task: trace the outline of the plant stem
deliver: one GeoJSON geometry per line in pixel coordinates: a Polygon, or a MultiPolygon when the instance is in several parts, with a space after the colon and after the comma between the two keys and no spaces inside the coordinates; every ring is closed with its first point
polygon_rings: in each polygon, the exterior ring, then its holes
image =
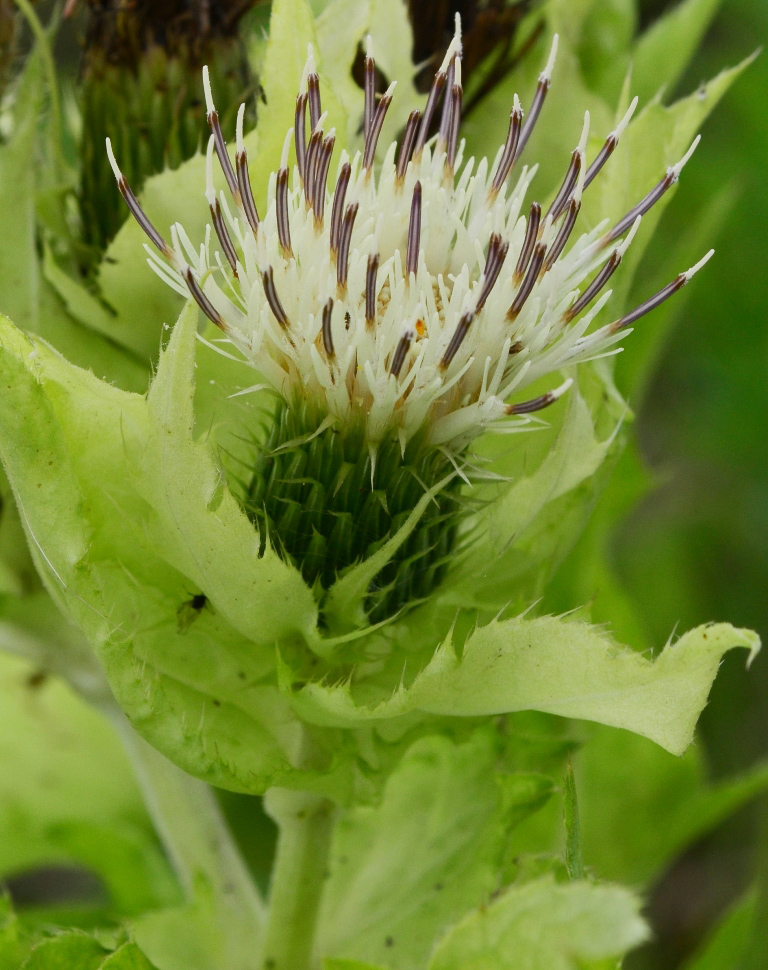
{"type": "Polygon", "coordinates": [[[112,717],[117,723],[153,822],[189,902],[197,904],[209,917],[218,938],[217,949],[223,966],[231,970],[256,970],[264,932],[265,908],[210,787],[176,767],[140,737],[121,713],[113,712],[112,717]]]}
{"type": "Polygon", "coordinates": [[[264,954],[264,970],[312,970],[316,927],[335,818],[334,806],[329,800],[312,794],[281,789],[270,789],[265,799],[265,807],[278,824],[280,831],[270,893],[269,913],[264,954]]]}

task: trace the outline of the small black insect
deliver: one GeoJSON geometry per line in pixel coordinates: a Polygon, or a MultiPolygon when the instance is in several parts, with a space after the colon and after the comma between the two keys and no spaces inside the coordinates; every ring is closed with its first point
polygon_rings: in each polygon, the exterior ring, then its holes
{"type": "Polygon", "coordinates": [[[208,599],[206,595],[202,593],[197,593],[190,599],[182,604],[177,611],[177,617],[178,629],[180,633],[186,632],[204,609],[208,606],[208,599]]]}

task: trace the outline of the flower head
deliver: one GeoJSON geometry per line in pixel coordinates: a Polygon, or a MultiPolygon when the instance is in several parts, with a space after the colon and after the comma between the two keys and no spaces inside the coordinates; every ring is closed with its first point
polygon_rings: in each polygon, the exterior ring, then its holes
{"type": "Polygon", "coordinates": [[[404,445],[420,432],[429,443],[458,453],[487,427],[509,427],[509,418],[547,407],[569,387],[570,379],[536,399],[509,405],[509,398],[546,374],[615,351],[625,328],[688,281],[701,262],[627,317],[590,329],[611,294],[603,291],[631,241],[642,216],[675,181],[695,147],[613,228],[603,225],[572,240],[583,195],[611,155],[636,106],[636,99],[589,166],[586,155],[589,113],[559,191],[547,208],[525,201],[536,167],[514,172],[547,97],[557,48],[555,40],[526,118],[516,96],[506,141],[494,160],[464,161],[460,132],[462,95],[459,27],[434,80],[423,112],[413,111],[399,144],[388,147],[378,177],[373,173],[379,134],[395,91],[393,84],[376,104],[371,39],[365,61],[364,144],[353,157],[342,151],[330,180],[336,131],[326,131],[319,81],[311,48],[296,105],[295,127],[286,137],[280,166],[270,179],[266,214],[260,218],[250,186],[241,112],[235,166],[228,157],[206,75],[209,125],[207,196],[220,249],[214,248],[210,232],[199,252],[177,223],[169,247],[142,214],[113,159],[113,168],[129,203],[169,266],[150,252],[155,270],[182,294],[189,290],[209,317],[285,402],[312,400],[323,417],[343,424],[360,419],[371,451],[392,433],[404,445]],[[214,154],[223,168],[231,198],[215,192],[213,176],[214,154]],[[297,158],[292,170],[288,165],[291,141],[297,158]]]}
{"type": "Polygon", "coordinates": [[[171,287],[192,297],[262,378],[281,403],[267,441],[241,476],[241,503],[253,521],[302,572],[307,581],[326,590],[349,567],[391,550],[372,580],[366,611],[374,622],[424,598],[442,581],[458,536],[457,517],[468,503],[458,494],[467,446],[486,429],[513,433],[530,423],[530,414],[551,405],[571,386],[571,377],[527,401],[523,391],[535,381],[578,363],[616,352],[625,328],[685,284],[708,256],[631,313],[594,329],[591,325],[611,295],[604,290],[636,232],[642,216],[676,180],[695,145],[616,226],[601,225],[572,241],[584,194],[612,154],[637,105],[635,100],[592,162],[588,164],[589,113],[559,189],[548,206],[525,202],[536,168],[516,168],[547,97],[559,42],[556,35],[526,118],[515,96],[507,137],[493,161],[464,161],[460,138],[462,45],[459,20],[422,112],[412,111],[400,141],[387,148],[377,177],[374,171],[379,135],[395,91],[393,84],[376,103],[374,58],[370,38],[365,63],[363,145],[352,157],[342,151],[330,180],[336,131],[326,131],[319,79],[311,46],[278,170],[270,176],[266,212],[261,218],[252,191],[240,108],[235,163],[230,160],[205,71],[208,114],[207,195],[212,223],[198,251],[180,224],[172,226],[170,246],[148,220],[107,148],[123,195],[160,255],[147,246],[152,267],[171,287]],[[222,168],[229,194],[214,188],[214,158],[222,168]],[[288,166],[292,141],[296,164],[288,166]]]}

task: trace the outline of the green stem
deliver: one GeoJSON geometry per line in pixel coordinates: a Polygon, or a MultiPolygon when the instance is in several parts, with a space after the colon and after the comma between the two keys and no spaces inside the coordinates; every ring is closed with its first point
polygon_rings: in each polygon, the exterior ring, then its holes
{"type": "Polygon", "coordinates": [[[218,939],[215,944],[217,964],[230,970],[256,970],[264,933],[265,907],[228,828],[214,795],[209,786],[182,771],[139,737],[123,716],[112,714],[117,722],[151,817],[189,902],[198,905],[202,919],[209,918],[218,939]]]}
{"type": "Polygon", "coordinates": [[[335,819],[334,806],[330,801],[316,795],[282,789],[270,789],[265,799],[265,807],[278,824],[280,831],[270,893],[269,913],[263,964],[264,970],[311,970],[317,920],[326,874],[329,851],[335,819]]]}

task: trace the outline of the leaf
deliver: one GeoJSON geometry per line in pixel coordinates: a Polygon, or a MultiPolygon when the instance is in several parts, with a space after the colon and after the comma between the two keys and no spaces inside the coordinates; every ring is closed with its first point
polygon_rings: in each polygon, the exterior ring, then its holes
{"type": "Polygon", "coordinates": [[[709,784],[706,779],[701,752],[694,746],[681,758],[674,758],[646,740],[622,731],[595,728],[577,756],[583,842],[586,863],[599,877],[635,885],[648,884],[659,876],[679,854],[768,787],[768,766],[761,764],[746,772],[709,784]]]}
{"type": "Polygon", "coordinates": [[[34,947],[29,957],[22,966],[22,970],[99,970],[103,963],[107,950],[91,936],[78,931],[68,931],[43,941],[34,947]]]}
{"type": "Polygon", "coordinates": [[[325,68],[325,72],[344,109],[347,118],[346,144],[351,147],[358,139],[364,104],[364,94],[352,77],[352,67],[358,52],[358,47],[371,23],[371,0],[334,0],[329,3],[318,17],[316,22],[317,40],[325,68]]]}
{"type": "MultiPolygon", "coordinates": [[[[312,14],[306,0],[277,0],[272,6],[270,31],[261,83],[267,103],[260,106],[258,128],[246,137],[255,200],[263,212],[270,172],[278,170],[285,134],[293,128],[296,97],[307,56],[307,45],[312,42],[317,58],[319,53],[312,14]]],[[[147,238],[134,219],[129,219],[120,230],[108,249],[100,266],[98,278],[102,296],[115,315],[110,324],[116,339],[144,359],[152,359],[157,356],[162,326],[177,320],[182,304],[180,297],[147,266],[144,248],[147,238]]],[[[168,170],[147,180],[141,194],[141,202],[149,218],[161,234],[167,237],[171,225],[180,220],[195,245],[202,242],[210,215],[205,195],[205,156],[198,154],[174,170],[168,170]]],[[[326,129],[337,126],[337,148],[343,147],[346,131],[346,117],[319,64],[324,109],[330,111],[326,129]]],[[[215,165],[217,188],[225,187],[223,176],[215,165]]],[[[201,131],[201,137],[206,140],[208,131],[201,131]]]]}
{"type": "Polygon", "coordinates": [[[323,72],[313,14],[307,0],[275,0],[272,6],[269,37],[261,83],[265,91],[266,105],[261,109],[258,128],[258,148],[251,166],[252,178],[257,201],[265,199],[269,175],[278,168],[286,133],[293,129],[296,99],[307,57],[308,44],[313,44],[320,80],[323,111],[328,111],[329,115],[325,127],[326,132],[333,126],[337,129],[337,150],[344,147],[347,120],[343,109],[331,85],[323,72]]]}
{"type": "Polygon", "coordinates": [[[496,747],[492,731],[480,729],[468,742],[458,745],[435,735],[414,743],[387,782],[381,803],[374,808],[354,808],[345,813],[337,824],[318,929],[317,951],[325,956],[340,957],[403,970],[422,970],[435,941],[467,910],[486,900],[498,884],[506,840],[512,827],[540,807],[553,791],[548,779],[527,775],[495,775],[496,747]]]}
{"type": "Polygon", "coordinates": [[[459,657],[450,638],[443,643],[428,666],[419,673],[409,686],[402,685],[392,696],[366,706],[358,705],[349,686],[327,687],[312,683],[293,693],[294,703],[303,717],[321,724],[342,726],[390,717],[416,710],[447,716],[478,716],[530,709],[622,727],[651,739],[674,754],[681,754],[690,744],[697,718],[704,706],[723,653],[737,646],[746,646],[753,657],[761,645],[757,634],[722,624],[698,627],[666,647],[654,661],[615,644],[608,636],[585,623],[543,617],[531,620],[519,618],[488,623],[469,636],[459,657]]]}
{"type": "Polygon", "coordinates": [[[39,275],[36,250],[35,193],[35,168],[34,161],[38,122],[42,104],[44,82],[41,56],[38,51],[28,59],[17,93],[17,103],[14,115],[15,127],[9,141],[0,144],[0,212],[2,216],[2,234],[0,238],[0,264],[2,268],[2,290],[0,294],[0,312],[13,315],[22,327],[36,327],[39,310],[39,275]]]}
{"type": "Polygon", "coordinates": [[[739,970],[744,966],[743,959],[748,956],[748,949],[757,911],[757,894],[753,891],[738,901],[730,908],[700,949],[683,965],[682,970],[739,970]]]}
{"type": "Polygon", "coordinates": [[[255,963],[258,941],[253,939],[253,948],[246,951],[240,944],[245,934],[232,946],[218,924],[215,912],[203,901],[201,905],[194,904],[145,914],[132,924],[132,935],[141,950],[158,970],[253,970],[255,963]]]}
{"type": "Polygon", "coordinates": [[[323,970],[387,970],[387,968],[378,967],[369,963],[364,963],[355,960],[333,959],[326,959],[323,964],[323,970]]]}
{"type": "Polygon", "coordinates": [[[722,0],[683,0],[650,26],[640,38],[633,53],[632,77],[634,90],[642,103],[653,97],[664,87],[671,91],[679,80],[721,5],[722,0]]]}
{"type": "Polygon", "coordinates": [[[0,970],[17,970],[21,966],[31,947],[31,940],[22,928],[17,916],[13,910],[10,900],[7,895],[1,895],[0,900],[0,970]]]}
{"type": "Polygon", "coordinates": [[[579,59],[584,77],[590,88],[611,103],[618,95],[628,68],[630,53],[637,27],[638,13],[636,0],[598,0],[592,7],[587,17],[578,46],[579,59]]]}
{"type": "Polygon", "coordinates": [[[154,966],[134,943],[126,943],[109,956],[101,965],[99,970],[157,970],[154,966]]]}
{"type": "MultiPolygon", "coordinates": [[[[175,882],[157,844],[130,767],[117,737],[104,717],[73,694],[63,682],[40,673],[40,668],[0,653],[0,749],[4,770],[0,778],[0,878],[54,863],[80,865],[99,875],[107,889],[113,911],[131,915],[175,900],[177,893],[175,882]]],[[[13,644],[2,642],[4,650],[13,644]]]]}
{"type": "Polygon", "coordinates": [[[6,391],[0,415],[0,451],[16,495],[37,566],[58,605],[81,628],[102,662],[117,700],[141,733],[186,771],[218,785],[258,793],[299,773],[307,786],[326,784],[337,797],[349,796],[354,766],[340,757],[338,737],[303,727],[276,686],[274,645],[278,638],[301,645],[302,634],[314,627],[316,611],[313,595],[294,568],[283,563],[269,547],[259,555],[259,536],[225,486],[206,445],[192,440],[196,314],[187,310],[164,355],[148,399],[118,390],[71,366],[41,344],[27,339],[7,323],[2,328],[0,360],[6,391]],[[206,599],[189,624],[180,624],[179,615],[200,591],[206,599]]]}
{"type": "Polygon", "coordinates": [[[595,886],[585,882],[557,885],[549,877],[507,890],[499,899],[467,916],[438,945],[428,965],[428,970],[545,970],[583,970],[604,968],[648,937],[647,927],[639,914],[639,903],[627,890],[610,886],[595,886]]]}

